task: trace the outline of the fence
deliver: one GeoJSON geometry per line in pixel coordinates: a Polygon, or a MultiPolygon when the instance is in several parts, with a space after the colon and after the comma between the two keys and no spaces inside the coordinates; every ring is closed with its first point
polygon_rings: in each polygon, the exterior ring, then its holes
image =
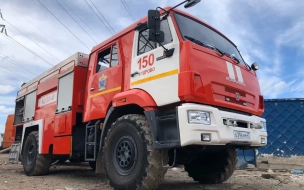
{"type": "MultiPolygon", "coordinates": [[[[268,99],[264,101],[265,107],[265,111],[262,117],[266,118],[268,135],[267,146],[257,149],[257,160],[266,160],[269,162],[284,163],[289,164],[302,164],[304,160],[304,99],[268,99]]],[[[246,152],[239,151],[239,161],[238,165],[242,165],[244,169],[244,155],[247,161],[254,161],[254,155],[252,151],[247,150],[246,152]]]]}

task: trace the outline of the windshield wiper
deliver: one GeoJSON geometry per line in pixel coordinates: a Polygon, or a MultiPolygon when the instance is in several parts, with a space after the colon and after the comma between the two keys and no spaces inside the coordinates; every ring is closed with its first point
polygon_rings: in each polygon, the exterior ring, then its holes
{"type": "Polygon", "coordinates": [[[240,63],[239,59],[234,56],[236,55],[232,54],[228,55],[230,54],[225,54],[227,55],[232,59],[238,62],[239,63],[240,63]]]}
{"type": "MultiPolygon", "coordinates": [[[[221,54],[221,56],[227,55],[229,57],[233,60],[235,60],[239,65],[240,61],[238,58],[236,58],[234,54],[229,54],[225,52],[222,51],[215,46],[206,42],[202,42],[194,38],[187,36],[183,36],[187,39],[199,45],[215,50],[221,54]]],[[[250,71],[251,69],[251,68],[245,61],[244,63],[249,69],[250,71]]]]}
{"type": "Polygon", "coordinates": [[[251,68],[244,60],[244,64],[249,68],[250,71],[251,69],[251,68]]]}
{"type": "Polygon", "coordinates": [[[221,54],[221,56],[225,55],[226,53],[222,51],[213,45],[206,42],[202,42],[198,40],[188,36],[184,36],[185,38],[199,45],[215,50],[221,54]]]}

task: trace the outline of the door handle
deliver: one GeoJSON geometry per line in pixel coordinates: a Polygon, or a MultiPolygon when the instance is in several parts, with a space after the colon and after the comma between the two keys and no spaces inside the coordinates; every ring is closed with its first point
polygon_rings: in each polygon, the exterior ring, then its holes
{"type": "Polygon", "coordinates": [[[138,74],[140,73],[137,71],[133,73],[132,72],[131,77],[133,77],[138,74]]]}
{"type": "Polygon", "coordinates": [[[94,88],[90,88],[90,91],[94,91],[96,89],[94,88]]]}

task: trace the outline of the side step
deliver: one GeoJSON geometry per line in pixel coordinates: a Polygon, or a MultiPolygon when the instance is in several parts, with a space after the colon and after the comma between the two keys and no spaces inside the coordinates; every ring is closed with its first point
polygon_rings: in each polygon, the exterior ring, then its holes
{"type": "Polygon", "coordinates": [[[99,120],[94,123],[96,124],[94,124],[91,122],[89,122],[86,126],[85,143],[85,161],[96,161],[97,153],[99,147],[99,143],[97,139],[98,137],[98,132],[101,121],[102,120],[99,120]],[[91,153],[93,152],[93,154],[91,153]],[[93,151],[92,150],[93,148],[93,151]]]}
{"type": "Polygon", "coordinates": [[[15,143],[17,144],[13,144],[9,153],[9,158],[8,162],[14,164],[18,164],[19,160],[19,158],[21,151],[21,143],[15,143]]]}

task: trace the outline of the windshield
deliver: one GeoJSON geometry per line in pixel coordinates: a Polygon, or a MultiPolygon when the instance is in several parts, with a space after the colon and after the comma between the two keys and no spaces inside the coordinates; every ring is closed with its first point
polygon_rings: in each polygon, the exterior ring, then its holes
{"type": "Polygon", "coordinates": [[[233,56],[238,59],[241,63],[245,65],[243,60],[239,52],[235,46],[229,41],[221,35],[213,30],[198,22],[192,19],[175,12],[175,18],[179,28],[182,36],[187,40],[190,37],[195,39],[201,42],[212,45],[221,51],[233,56]]]}

